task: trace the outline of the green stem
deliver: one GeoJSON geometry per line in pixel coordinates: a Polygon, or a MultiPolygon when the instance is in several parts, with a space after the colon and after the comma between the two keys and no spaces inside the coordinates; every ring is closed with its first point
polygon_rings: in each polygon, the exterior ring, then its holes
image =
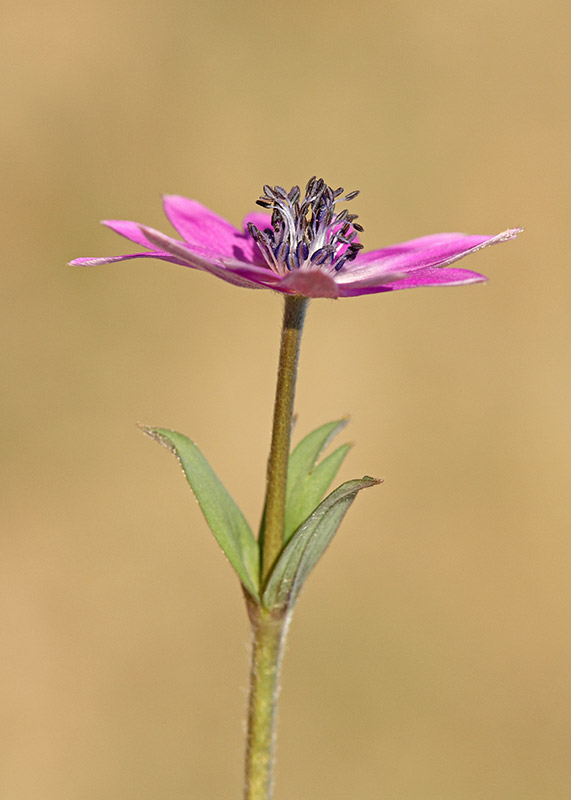
{"type": "MultiPolygon", "coordinates": [[[[285,639],[288,621],[287,614],[272,614],[266,609],[247,600],[253,635],[249,701],[245,783],[245,800],[271,800],[272,790],[276,711],[282,646],[285,639]]],[[[283,547],[287,474],[298,359],[303,326],[308,300],[298,296],[286,296],[285,301],[271,444],[268,468],[266,496],[261,538],[261,586],[263,587],[272,568],[283,547]]]]}
{"type": "Polygon", "coordinates": [[[250,605],[249,610],[253,633],[247,742],[244,800],[270,800],[272,794],[276,712],[282,649],[287,629],[287,620],[282,617],[274,617],[267,611],[255,605],[250,605]]]}
{"type": "Polygon", "coordinates": [[[286,296],[278,371],[271,446],[269,459],[264,519],[264,528],[262,548],[261,585],[264,585],[273,565],[283,546],[287,473],[298,360],[303,326],[308,299],[300,296],[286,296]]]}

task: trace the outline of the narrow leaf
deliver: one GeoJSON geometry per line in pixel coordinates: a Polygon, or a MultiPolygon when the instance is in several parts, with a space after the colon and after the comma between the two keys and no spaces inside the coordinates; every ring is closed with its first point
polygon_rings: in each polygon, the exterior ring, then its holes
{"type": "Polygon", "coordinates": [[[140,426],[144,432],[170,450],[177,458],[210,528],[246,590],[256,599],[259,597],[259,556],[258,544],[243,514],[214,472],[197,446],[184,435],[170,430],[140,426]]]}
{"type": "Polygon", "coordinates": [[[317,465],[319,457],[333,438],[349,422],[346,418],[323,425],[302,439],[292,452],[289,459],[284,534],[284,539],[286,543],[299,526],[315,508],[329,487],[351,445],[345,445],[339,448],[317,465]]]}
{"type": "Polygon", "coordinates": [[[263,604],[270,609],[288,609],[292,607],[306,579],[323,554],[332,539],[349,507],[360,490],[381,483],[380,480],[365,476],[364,478],[349,481],[343,484],[325,498],[295,533],[283,550],[276,563],[263,592],[263,604]]]}

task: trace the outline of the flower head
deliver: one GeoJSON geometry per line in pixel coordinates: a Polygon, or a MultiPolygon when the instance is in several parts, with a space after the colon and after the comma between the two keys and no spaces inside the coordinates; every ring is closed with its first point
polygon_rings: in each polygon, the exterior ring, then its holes
{"type": "Polygon", "coordinates": [[[98,265],[142,257],[155,258],[208,272],[232,284],[248,288],[262,288],[309,297],[347,297],[399,289],[436,285],[457,285],[485,281],[485,277],[478,273],[449,266],[459,259],[486,246],[515,238],[522,228],[509,229],[495,236],[470,236],[458,233],[444,233],[426,236],[366,253],[358,238],[363,229],[356,221],[357,216],[338,206],[352,201],[359,192],[353,191],[345,194],[342,188],[334,190],[315,176],[308,182],[303,195],[298,185],[288,192],[280,186],[264,186],[264,193],[257,202],[266,211],[248,214],[241,231],[196,201],[174,195],[164,196],[165,214],[181,238],[173,238],[146,226],[127,221],[107,220],[104,224],[144,248],[144,252],[111,257],[74,259],[72,265],[98,265]]]}

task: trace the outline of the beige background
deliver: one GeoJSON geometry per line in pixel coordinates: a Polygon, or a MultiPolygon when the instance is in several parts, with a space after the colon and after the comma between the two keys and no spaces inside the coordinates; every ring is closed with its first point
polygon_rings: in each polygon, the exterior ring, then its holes
{"type": "Polygon", "coordinates": [[[234,288],[207,276],[151,260],[83,270],[65,267],[72,257],[127,252],[130,246],[96,223],[103,218],[128,218],[168,230],[160,205],[161,192],[194,196],[238,224],[266,182],[292,185],[314,175],[363,193],[356,203],[368,249],[444,229],[490,234],[521,223],[528,228],[519,240],[476,255],[467,265],[491,276],[487,286],[405,292],[311,305],[301,360],[297,435],[350,411],[348,438],[357,441],[340,478],[376,473],[387,482],[357,499],[337,540],[311,580],[296,612],[285,664],[276,799],[302,800],[562,800],[571,796],[569,449],[569,11],[567,2],[283,2],[56,2],[12,4],[3,22],[3,232],[1,537],[2,735],[1,797],[11,800],[177,800],[240,797],[248,631],[237,582],[220,555],[171,457],[138,432],[135,421],[177,428],[197,440],[254,525],[258,524],[268,445],[280,319],[279,297],[234,288]]]}

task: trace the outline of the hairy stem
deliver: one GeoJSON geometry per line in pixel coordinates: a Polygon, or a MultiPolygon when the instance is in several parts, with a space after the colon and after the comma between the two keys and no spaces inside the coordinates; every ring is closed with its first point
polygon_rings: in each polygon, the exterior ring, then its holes
{"type": "Polygon", "coordinates": [[[264,585],[273,565],[283,546],[287,473],[298,360],[303,326],[308,299],[298,296],[286,296],[278,371],[271,446],[269,459],[262,548],[261,585],[264,585]]]}
{"type": "Polygon", "coordinates": [[[273,770],[277,700],[279,688],[279,676],[282,650],[287,628],[287,620],[282,617],[274,617],[267,611],[257,606],[249,606],[253,634],[249,705],[244,800],[271,800],[273,785],[273,770]]]}
{"type": "MultiPolygon", "coordinates": [[[[247,603],[253,633],[245,779],[245,800],[270,800],[272,795],[275,729],[281,655],[288,622],[288,613],[272,613],[249,599],[247,603]]],[[[287,474],[298,359],[303,326],[308,299],[298,296],[286,296],[281,341],[270,453],[268,464],[267,487],[260,541],[261,553],[261,583],[262,591],[273,566],[283,547],[287,474]]]]}

